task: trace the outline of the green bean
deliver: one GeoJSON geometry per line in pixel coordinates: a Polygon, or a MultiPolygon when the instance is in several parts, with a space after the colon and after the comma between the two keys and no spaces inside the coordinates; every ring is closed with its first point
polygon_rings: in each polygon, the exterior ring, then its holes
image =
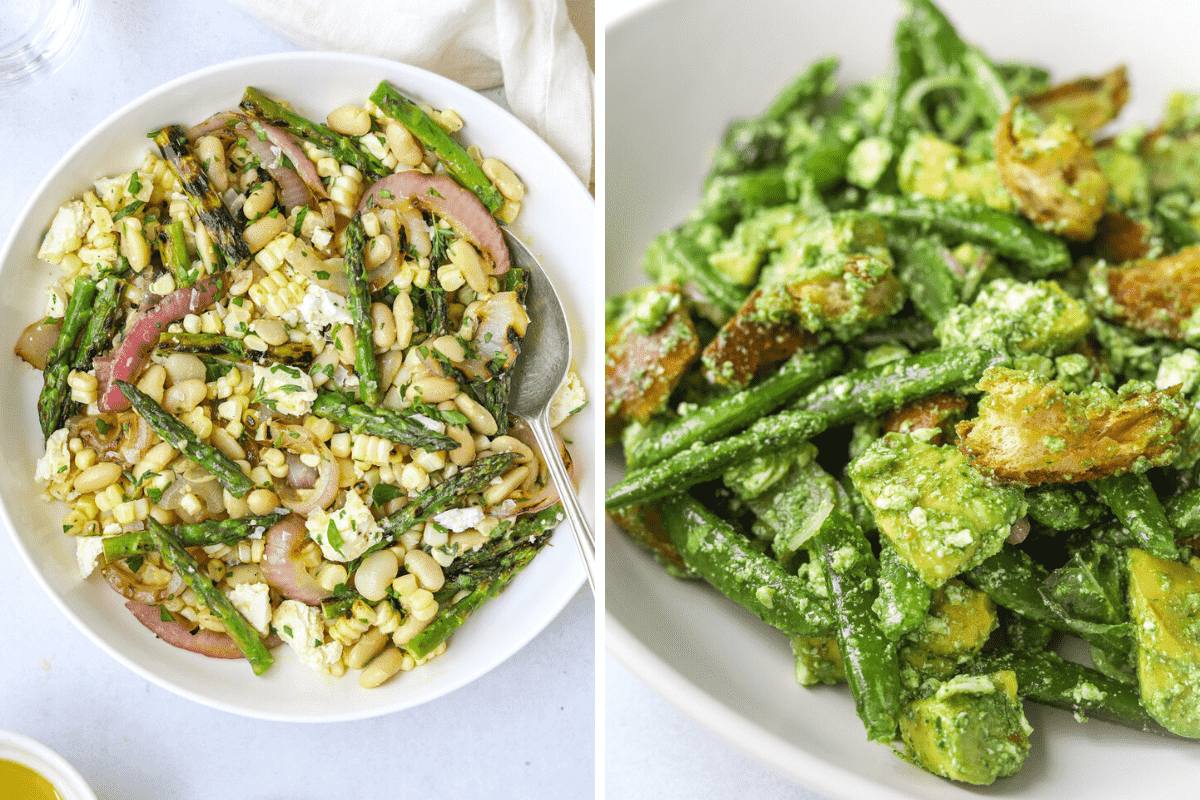
{"type": "Polygon", "coordinates": [[[175,536],[153,517],[147,517],[147,525],[150,538],[166,564],[171,567],[224,627],[230,637],[246,656],[256,675],[262,675],[275,660],[254,629],[200,568],[198,564],[175,536]]]}
{"type": "Polygon", "coordinates": [[[1048,626],[1017,613],[1007,612],[1004,615],[1004,628],[1005,636],[1009,644],[1014,650],[1034,652],[1045,650],[1049,647],[1055,631],[1048,626]]]}
{"type": "Polygon", "coordinates": [[[771,166],[763,169],[739,174],[714,176],[707,181],[701,202],[692,215],[692,220],[710,222],[728,230],[738,220],[754,209],[781,204],[790,199],[789,192],[788,169],[783,166],[771,166]]]}
{"type": "Polygon", "coordinates": [[[1184,195],[1169,195],[1163,197],[1155,204],[1154,211],[1162,223],[1163,233],[1175,250],[1200,243],[1200,232],[1192,225],[1187,212],[1187,207],[1191,201],[1184,195]]]}
{"type": "Polygon", "coordinates": [[[722,323],[734,315],[745,301],[747,294],[743,288],[736,286],[710,264],[707,251],[695,239],[684,231],[669,231],[658,237],[652,246],[654,253],[653,259],[648,254],[647,267],[653,262],[656,266],[656,279],[665,282],[676,280],[692,283],[711,305],[715,322],[722,323]]]}
{"type": "Polygon", "coordinates": [[[1164,506],[1167,517],[1169,521],[1175,529],[1177,537],[1196,536],[1200,535],[1200,487],[1184,491],[1166,500],[1164,506]]]}
{"type": "Polygon", "coordinates": [[[1002,357],[988,351],[969,347],[958,346],[935,349],[878,366],[847,373],[827,380],[810,393],[791,403],[787,409],[815,412],[825,417],[827,427],[833,427],[874,417],[898,408],[914,400],[942,392],[973,386],[987,369],[1002,357]]]}
{"type": "Polygon", "coordinates": [[[1033,277],[1043,277],[1072,267],[1070,254],[1064,242],[1052,234],[1038,229],[1021,217],[980,206],[957,205],[925,199],[890,197],[878,197],[867,205],[868,211],[888,221],[935,232],[951,239],[960,239],[980,245],[1001,256],[1024,264],[1033,277]]]}
{"type": "Polygon", "coordinates": [[[742,433],[710,443],[697,443],[672,457],[629,474],[606,494],[606,506],[614,508],[655,500],[683,491],[696,484],[720,476],[728,467],[771,451],[792,449],[828,427],[822,414],[803,411],[785,411],[758,420],[742,433]]]}
{"type": "Polygon", "coordinates": [[[817,102],[831,95],[836,88],[835,74],[839,64],[838,57],[831,56],[816,61],[802,73],[774,99],[765,114],[766,118],[780,120],[796,111],[811,111],[817,102]]]}
{"type": "Polygon", "coordinates": [[[224,453],[196,436],[185,424],[166,411],[152,398],[128,382],[117,380],[115,384],[130,402],[133,408],[161,438],[190,460],[209,471],[231,495],[241,498],[255,488],[254,482],[224,453]]]}
{"type": "Polygon", "coordinates": [[[915,629],[925,620],[930,607],[933,591],[906,562],[901,559],[887,537],[880,537],[879,576],[879,595],[874,607],[882,630],[889,639],[896,640],[915,629]]]}
{"type": "Polygon", "coordinates": [[[1075,530],[1092,526],[1108,516],[1105,508],[1080,487],[1064,484],[1047,484],[1025,492],[1025,497],[1028,507],[1027,514],[1031,520],[1056,531],[1075,530]]]}
{"type": "Polygon", "coordinates": [[[858,714],[871,740],[888,741],[895,739],[900,711],[901,687],[899,665],[895,649],[871,609],[876,596],[874,587],[879,574],[879,568],[867,539],[847,514],[835,508],[830,513],[814,540],[822,561],[826,586],[833,612],[839,649],[858,714]]]}
{"type": "Polygon", "coordinates": [[[719,399],[666,424],[649,436],[630,442],[625,451],[628,470],[636,470],[664,460],[698,443],[708,443],[727,435],[774,411],[785,402],[804,392],[839,366],[843,359],[841,349],[835,345],[811,352],[799,352],[782,365],[777,373],[746,389],[719,399]]]}
{"type": "Polygon", "coordinates": [[[899,251],[899,275],[909,288],[909,296],[917,310],[934,326],[941,321],[949,311],[960,303],[961,280],[952,272],[947,262],[948,251],[939,241],[927,239],[919,239],[899,251]]]}
{"type": "Polygon", "coordinates": [[[789,634],[802,635],[817,635],[829,632],[833,626],[833,619],[825,605],[800,578],[785,571],[778,563],[755,549],[746,538],[687,494],[680,494],[664,502],[661,507],[663,521],[669,537],[687,566],[724,594],[753,613],[765,622],[789,634]]]}
{"type": "Polygon", "coordinates": [[[1012,670],[1016,674],[1018,693],[1023,697],[1038,703],[1068,710],[1078,715],[1092,714],[1132,724],[1145,730],[1155,730],[1157,726],[1141,705],[1136,687],[1110,678],[1097,671],[1065,660],[1051,651],[992,650],[978,656],[971,667],[978,671],[1012,670]]]}
{"type": "Polygon", "coordinates": [[[606,494],[606,505],[611,509],[658,499],[717,477],[730,466],[768,452],[793,448],[824,430],[884,413],[921,397],[975,383],[996,356],[987,351],[964,347],[944,348],[829,379],[778,414],[761,418],[740,434],[708,443],[698,443],[670,457],[627,475],[606,494]]]}
{"type": "Polygon", "coordinates": [[[1142,474],[1127,473],[1123,475],[1104,478],[1090,482],[1098,495],[1139,542],[1139,546],[1158,557],[1173,560],[1179,556],[1175,543],[1175,531],[1168,521],[1164,510],[1146,476],[1142,474]]]}

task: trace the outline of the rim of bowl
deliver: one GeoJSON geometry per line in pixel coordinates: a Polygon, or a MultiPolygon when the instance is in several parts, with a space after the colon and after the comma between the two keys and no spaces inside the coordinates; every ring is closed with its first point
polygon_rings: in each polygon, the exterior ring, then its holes
{"type": "Polygon", "coordinates": [[[13,761],[36,771],[51,783],[64,800],[97,800],[97,796],[74,766],[51,748],[27,736],[6,730],[0,730],[0,759],[13,761]]]}
{"type": "MultiPolygon", "coordinates": [[[[586,578],[580,559],[571,559],[567,571],[572,574],[562,585],[562,596],[553,602],[533,607],[527,636],[505,637],[503,646],[494,650],[498,657],[485,669],[473,669],[435,694],[414,702],[399,701],[356,711],[328,714],[290,713],[248,709],[234,703],[197,693],[125,656],[80,619],[45,579],[15,528],[6,505],[0,497],[0,522],[9,532],[21,557],[41,588],[73,625],[108,655],[148,681],[179,696],[208,707],[246,717],[283,722],[306,723],[340,722],[374,718],[433,702],[477,680],[501,665],[540,634],[561,612],[582,587],[586,578]]],[[[530,135],[529,147],[539,151],[537,158],[554,162],[571,177],[571,191],[578,191],[593,209],[595,200],[559,153],[510,112],[479,92],[443,76],[406,63],[373,56],[327,51],[293,51],[234,59],[205,67],[172,79],[129,101],[104,119],[66,151],[33,190],[28,201],[17,217],[7,241],[0,249],[0,266],[8,261],[21,229],[26,225],[45,189],[79,153],[101,138],[113,123],[142,105],[156,101],[190,83],[221,72],[298,61],[322,60],[363,65],[378,65],[381,71],[412,73],[436,91],[469,92],[501,116],[530,135]]],[[[555,529],[554,537],[561,541],[572,537],[563,520],[555,529]]]]}

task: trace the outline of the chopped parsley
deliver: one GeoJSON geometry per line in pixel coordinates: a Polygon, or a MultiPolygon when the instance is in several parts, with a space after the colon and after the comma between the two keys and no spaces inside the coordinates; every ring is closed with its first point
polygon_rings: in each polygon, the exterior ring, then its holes
{"type": "Polygon", "coordinates": [[[337,552],[341,554],[344,541],[338,528],[333,519],[330,519],[327,528],[327,538],[329,545],[337,552]]]}

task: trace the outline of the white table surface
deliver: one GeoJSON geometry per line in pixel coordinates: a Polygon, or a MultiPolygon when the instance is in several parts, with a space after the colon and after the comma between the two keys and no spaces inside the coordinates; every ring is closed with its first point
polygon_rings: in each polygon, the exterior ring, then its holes
{"type": "MultiPolygon", "coordinates": [[[[585,587],[548,628],[526,647],[484,678],[424,706],[373,720],[321,725],[293,725],[248,719],[204,707],[160,689],[121,666],[75,629],[48,599],[20,559],[9,535],[0,532],[0,564],[5,565],[0,598],[6,621],[0,655],[0,727],[40,740],[72,762],[102,800],[185,800],[220,797],[254,800],[323,800],[344,795],[361,800],[417,794],[424,798],[473,797],[592,798],[595,775],[595,615],[592,595],[585,587]]],[[[108,114],[161,83],[200,68],[239,57],[295,50],[294,46],[236,8],[216,0],[191,2],[95,0],[89,29],[62,70],[26,91],[0,97],[0,151],[6,155],[0,174],[0,240],[7,239],[11,224],[33,190],[66,150],[108,114]]]]}
{"type": "MultiPolygon", "coordinates": [[[[697,722],[657,694],[613,656],[606,653],[604,685],[604,773],[606,797],[617,800],[672,800],[679,797],[694,800],[740,797],[770,800],[777,797],[792,800],[824,800],[825,796],[801,786],[697,722]]],[[[652,4],[657,0],[597,0],[597,17],[601,26],[652,4]]]]}

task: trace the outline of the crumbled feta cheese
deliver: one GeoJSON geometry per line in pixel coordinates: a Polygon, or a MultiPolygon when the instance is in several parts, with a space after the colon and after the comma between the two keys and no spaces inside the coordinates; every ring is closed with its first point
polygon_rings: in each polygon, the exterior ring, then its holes
{"type": "Polygon", "coordinates": [[[279,413],[295,416],[302,416],[308,413],[317,396],[311,377],[300,369],[280,364],[273,364],[269,366],[254,365],[254,385],[259,393],[260,400],[264,400],[279,413]]]}
{"type": "Polygon", "coordinates": [[[85,205],[81,200],[74,200],[60,206],[39,249],[38,258],[53,264],[60,264],[64,256],[79,249],[90,223],[90,218],[85,205]]]}
{"type": "Polygon", "coordinates": [[[117,211],[124,205],[123,200],[124,191],[130,180],[131,173],[97,179],[94,183],[96,194],[105,207],[111,212],[117,211]]]}
{"type": "Polygon", "coordinates": [[[262,635],[267,636],[272,619],[268,584],[261,582],[234,585],[227,593],[228,598],[236,610],[262,635]]]}
{"type": "Polygon", "coordinates": [[[248,332],[251,313],[249,306],[232,304],[229,307],[222,320],[225,335],[236,338],[244,338],[248,332]]]}
{"type": "Polygon", "coordinates": [[[485,517],[484,511],[477,507],[466,507],[446,510],[434,516],[433,521],[456,533],[465,531],[476,527],[485,517]]]}
{"type": "Polygon", "coordinates": [[[377,522],[358,494],[352,491],[347,493],[345,502],[341,508],[331,513],[320,510],[311,513],[305,522],[310,538],[319,545],[326,559],[331,561],[346,562],[357,558],[382,538],[377,522]]]}
{"type": "Polygon", "coordinates": [[[304,296],[297,307],[289,310],[283,315],[283,319],[293,325],[297,325],[301,320],[313,336],[321,336],[323,330],[333,325],[342,324],[351,325],[352,321],[349,315],[346,299],[335,292],[330,291],[315,283],[309,283],[304,296]]]}
{"type": "Polygon", "coordinates": [[[41,484],[49,484],[59,476],[66,474],[69,470],[71,461],[71,454],[68,447],[68,439],[69,433],[66,428],[62,428],[52,433],[46,442],[46,449],[44,455],[38,460],[35,470],[35,481],[41,484]]]}
{"type": "Polygon", "coordinates": [[[103,552],[103,538],[98,536],[86,536],[76,538],[77,548],[77,560],[81,577],[86,580],[99,564],[100,558],[103,552]]]}
{"type": "Polygon", "coordinates": [[[328,248],[332,240],[332,233],[327,228],[321,227],[317,227],[313,231],[310,237],[313,245],[319,249],[324,250],[328,248]]]}
{"type": "Polygon", "coordinates": [[[56,284],[47,288],[47,300],[45,313],[45,317],[62,318],[65,314],[67,303],[66,295],[62,288],[56,284]]]}
{"type": "Polygon", "coordinates": [[[581,378],[575,371],[570,370],[566,379],[556,392],[552,400],[549,415],[549,423],[552,428],[557,427],[571,415],[581,410],[586,404],[588,400],[581,378]]]}
{"type": "Polygon", "coordinates": [[[271,623],[282,640],[292,647],[301,662],[315,671],[326,673],[340,660],[342,652],[342,643],[335,641],[324,644],[324,627],[319,609],[308,606],[296,600],[284,600],[274,612],[271,623]]]}

